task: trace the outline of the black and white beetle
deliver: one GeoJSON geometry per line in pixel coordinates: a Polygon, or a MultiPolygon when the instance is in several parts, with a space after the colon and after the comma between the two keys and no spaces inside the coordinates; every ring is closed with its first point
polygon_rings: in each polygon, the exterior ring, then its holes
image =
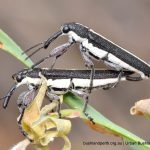
{"type": "Polygon", "coordinates": [[[129,70],[134,72],[140,75],[140,77],[130,77],[130,76],[126,79],[135,81],[139,80],[144,79],[150,76],[150,65],[145,62],[130,52],[112,42],[101,35],[97,33],[85,26],[81,24],[72,22],[73,23],[65,23],[65,24],[61,26],[60,30],[54,34],[47,40],[32,47],[26,50],[24,53],[29,51],[34,48],[38,47],[39,45],[43,45],[37,49],[31,54],[26,58],[30,57],[43,48],[46,49],[50,44],[52,42],[57,38],[62,35],[68,35],[69,39],[70,40],[66,43],[62,45],[57,47],[50,52],[50,55],[42,59],[36,63],[33,67],[37,66],[38,65],[42,62],[50,57],[54,57],[55,61],[53,62],[52,66],[52,68],[55,63],[56,59],[64,53],[65,53],[70,46],[75,43],[78,42],[80,43],[80,51],[87,67],[92,70],[91,73],[91,80],[90,84],[92,87],[92,81],[94,73],[94,65],[91,59],[99,60],[103,60],[105,64],[118,71],[120,71],[119,78],[121,77],[122,70],[129,70]]]}
{"type": "MultiPolygon", "coordinates": [[[[48,85],[47,95],[50,99],[52,102],[52,100],[56,100],[60,101],[58,95],[61,95],[66,93],[69,91],[79,96],[85,100],[83,111],[86,115],[86,109],[88,102],[88,98],[87,89],[89,88],[90,82],[90,70],[67,70],[53,69],[55,70],[48,69],[35,68],[31,69],[24,69],[20,71],[12,76],[15,81],[15,83],[5,97],[4,97],[0,99],[4,99],[3,107],[6,108],[10,99],[14,92],[19,86],[23,85],[27,85],[29,88],[29,92],[27,92],[23,93],[23,97],[21,94],[21,99],[25,99],[23,103],[21,100],[21,104],[18,101],[18,105],[21,109],[22,107],[23,106],[19,106],[22,105],[26,107],[30,102],[31,100],[27,101],[30,99],[30,96],[32,100],[33,95],[34,89],[36,90],[41,84],[41,77],[40,75],[44,76],[47,80],[47,87],[48,85]]],[[[113,88],[116,83],[118,79],[119,72],[114,70],[95,70],[95,73],[93,79],[93,85],[92,90],[95,89],[101,88],[106,89],[113,88]]],[[[126,78],[126,77],[134,73],[130,71],[123,71],[120,80],[125,82],[126,78]]]]}

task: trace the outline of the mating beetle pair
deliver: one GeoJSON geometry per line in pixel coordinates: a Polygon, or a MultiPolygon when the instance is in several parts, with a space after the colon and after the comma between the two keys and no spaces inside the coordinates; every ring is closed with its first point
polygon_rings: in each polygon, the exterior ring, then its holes
{"type": "Polygon", "coordinates": [[[75,93],[83,97],[86,101],[83,111],[86,112],[86,108],[88,100],[88,98],[83,96],[88,94],[82,93],[83,89],[88,89],[89,93],[94,88],[97,82],[97,87],[101,86],[102,88],[106,89],[107,85],[112,85],[113,82],[113,87],[122,79],[134,81],[137,81],[148,78],[150,75],[150,65],[145,62],[133,54],[124,49],[110,41],[101,35],[98,34],[89,28],[78,23],[67,23],[62,25],[59,31],[53,34],[49,39],[34,46],[26,50],[24,53],[29,51],[35,48],[38,48],[26,58],[28,58],[32,56],[42,48],[47,49],[50,44],[57,38],[62,35],[68,35],[69,39],[67,43],[61,45],[52,50],[49,55],[39,61],[34,65],[33,65],[31,70],[24,70],[18,73],[16,77],[17,85],[13,86],[13,87],[7,95],[4,102],[4,107],[6,107],[12,94],[17,87],[22,84],[36,85],[35,79],[40,70],[42,72],[46,70],[34,68],[47,59],[52,57],[55,58],[51,68],[52,69],[56,61],[56,59],[65,53],[70,46],[79,41],[80,47],[80,51],[84,61],[86,65],[92,71],[83,71],[75,70],[77,71],[65,70],[61,70],[60,72],[65,74],[63,78],[65,78],[65,81],[60,78],[62,78],[61,74],[57,74],[55,71],[57,70],[51,70],[43,75],[46,77],[48,77],[50,71],[53,74],[57,75],[55,82],[53,82],[54,78],[51,76],[50,88],[51,94],[54,90],[55,95],[57,90],[62,92],[67,91],[71,89],[71,93],[72,92],[77,89],[81,89],[75,93]],[[108,70],[102,71],[95,71],[94,66],[92,59],[98,60],[98,61],[102,60],[107,65],[117,71],[108,70]],[[100,83],[99,81],[97,73],[102,74],[100,83]],[[111,77],[116,80],[111,81],[108,73],[113,75],[111,77]],[[139,74],[139,76],[131,76],[135,73],[139,74]],[[29,76],[28,72],[35,72],[29,76]],[[64,87],[58,87],[61,85],[67,85],[64,87]],[[72,77],[69,76],[71,71],[72,77]],[[55,86],[52,91],[51,87],[55,86]],[[80,86],[77,84],[82,83],[80,86]],[[51,83],[56,83],[53,85],[51,83]],[[25,74],[25,76],[22,75],[25,74]],[[80,80],[77,79],[80,78],[80,80]]]}
{"type": "MultiPolygon", "coordinates": [[[[95,72],[94,65],[92,61],[92,59],[94,59],[98,61],[102,60],[105,64],[114,69],[118,71],[118,79],[115,84],[116,86],[121,79],[121,78],[125,70],[128,70],[139,75],[140,76],[133,76],[127,75],[125,79],[133,81],[138,81],[143,79],[147,79],[150,75],[150,65],[145,62],[130,52],[121,47],[107,39],[101,35],[95,32],[87,27],[83,25],[78,23],[73,22],[71,23],[66,23],[62,25],[59,31],[55,33],[47,40],[36,45],[26,50],[25,52],[27,52],[35,48],[38,48],[25,59],[27,59],[43,48],[47,49],[50,44],[56,39],[60,36],[65,35],[67,35],[69,38],[68,42],[57,47],[50,52],[49,56],[47,56],[39,61],[34,65],[31,67],[35,67],[47,59],[53,57],[54,59],[51,69],[52,69],[55,63],[57,58],[64,54],[70,46],[77,42],[80,44],[80,51],[85,64],[91,71],[89,87],[89,92],[90,94],[92,87],[93,89],[93,81],[95,72]]],[[[85,113],[87,103],[84,107],[84,111],[85,113]]]]}

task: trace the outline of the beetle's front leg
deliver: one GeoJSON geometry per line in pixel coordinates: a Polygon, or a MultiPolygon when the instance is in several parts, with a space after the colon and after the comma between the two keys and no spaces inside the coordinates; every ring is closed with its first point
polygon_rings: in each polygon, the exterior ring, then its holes
{"type": "Polygon", "coordinates": [[[49,56],[54,58],[53,62],[51,66],[51,70],[55,64],[56,61],[58,57],[62,56],[67,50],[74,42],[68,42],[66,43],[61,45],[55,48],[50,52],[49,56]]]}
{"type": "Polygon", "coordinates": [[[59,46],[55,48],[50,52],[49,56],[47,56],[43,58],[34,64],[32,67],[33,68],[37,66],[49,58],[53,57],[54,59],[51,66],[51,70],[53,68],[56,62],[57,58],[64,54],[67,50],[74,42],[75,41],[71,42],[68,42],[59,46]]]}
{"type": "Polygon", "coordinates": [[[88,91],[90,94],[93,86],[94,73],[95,73],[94,65],[91,59],[86,53],[86,48],[82,46],[84,45],[80,44],[80,51],[83,59],[85,63],[85,66],[89,69],[91,69],[90,81],[90,85],[88,91]]]}

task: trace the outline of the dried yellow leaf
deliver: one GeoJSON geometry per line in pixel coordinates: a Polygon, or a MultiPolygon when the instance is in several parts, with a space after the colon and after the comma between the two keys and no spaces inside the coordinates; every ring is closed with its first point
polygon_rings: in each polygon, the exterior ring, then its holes
{"type": "Polygon", "coordinates": [[[150,115],[150,99],[144,99],[146,100],[141,100],[135,103],[135,104],[130,110],[131,115],[150,115]]]}
{"type": "Polygon", "coordinates": [[[48,149],[47,147],[50,142],[54,140],[54,138],[59,137],[63,138],[65,143],[63,149],[64,150],[70,150],[71,148],[71,144],[67,136],[66,135],[70,132],[71,128],[71,122],[68,120],[64,119],[60,119],[59,120],[58,115],[52,115],[50,112],[50,114],[48,113],[58,105],[58,102],[53,101],[53,102],[47,105],[41,109],[42,104],[47,88],[47,81],[43,76],[41,86],[37,95],[30,105],[26,108],[21,124],[23,129],[33,141],[33,144],[37,147],[41,149],[48,149]]]}

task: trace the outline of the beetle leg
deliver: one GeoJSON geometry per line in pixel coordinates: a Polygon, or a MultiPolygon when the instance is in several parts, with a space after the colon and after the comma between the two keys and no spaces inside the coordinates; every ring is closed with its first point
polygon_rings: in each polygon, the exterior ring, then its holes
{"type": "Polygon", "coordinates": [[[80,51],[83,59],[85,63],[85,66],[90,69],[91,69],[90,81],[90,85],[88,91],[90,94],[93,86],[94,73],[95,73],[94,65],[90,57],[89,56],[88,57],[86,53],[86,49],[87,48],[83,47],[83,45],[80,45],[80,51]]]}
{"type": "Polygon", "coordinates": [[[89,95],[85,92],[81,90],[72,89],[71,92],[76,95],[84,99],[85,101],[83,109],[83,112],[88,119],[94,124],[96,123],[94,122],[92,117],[90,116],[89,115],[86,111],[89,100],[89,95]]]}
{"type": "Polygon", "coordinates": [[[138,77],[126,76],[126,79],[129,81],[139,81],[144,79],[140,76],[138,77]]]}
{"type": "Polygon", "coordinates": [[[45,94],[49,97],[50,101],[57,101],[58,103],[57,110],[59,117],[60,119],[61,117],[61,113],[60,112],[61,108],[61,104],[59,96],[57,95],[53,92],[51,91],[53,90],[50,90],[45,94]]]}
{"type": "Polygon", "coordinates": [[[55,64],[57,58],[64,54],[67,50],[74,42],[68,42],[66,43],[61,45],[55,48],[50,52],[49,56],[47,56],[43,58],[34,64],[32,67],[33,68],[37,66],[49,58],[53,57],[54,58],[53,62],[51,66],[52,69],[55,64]]]}

